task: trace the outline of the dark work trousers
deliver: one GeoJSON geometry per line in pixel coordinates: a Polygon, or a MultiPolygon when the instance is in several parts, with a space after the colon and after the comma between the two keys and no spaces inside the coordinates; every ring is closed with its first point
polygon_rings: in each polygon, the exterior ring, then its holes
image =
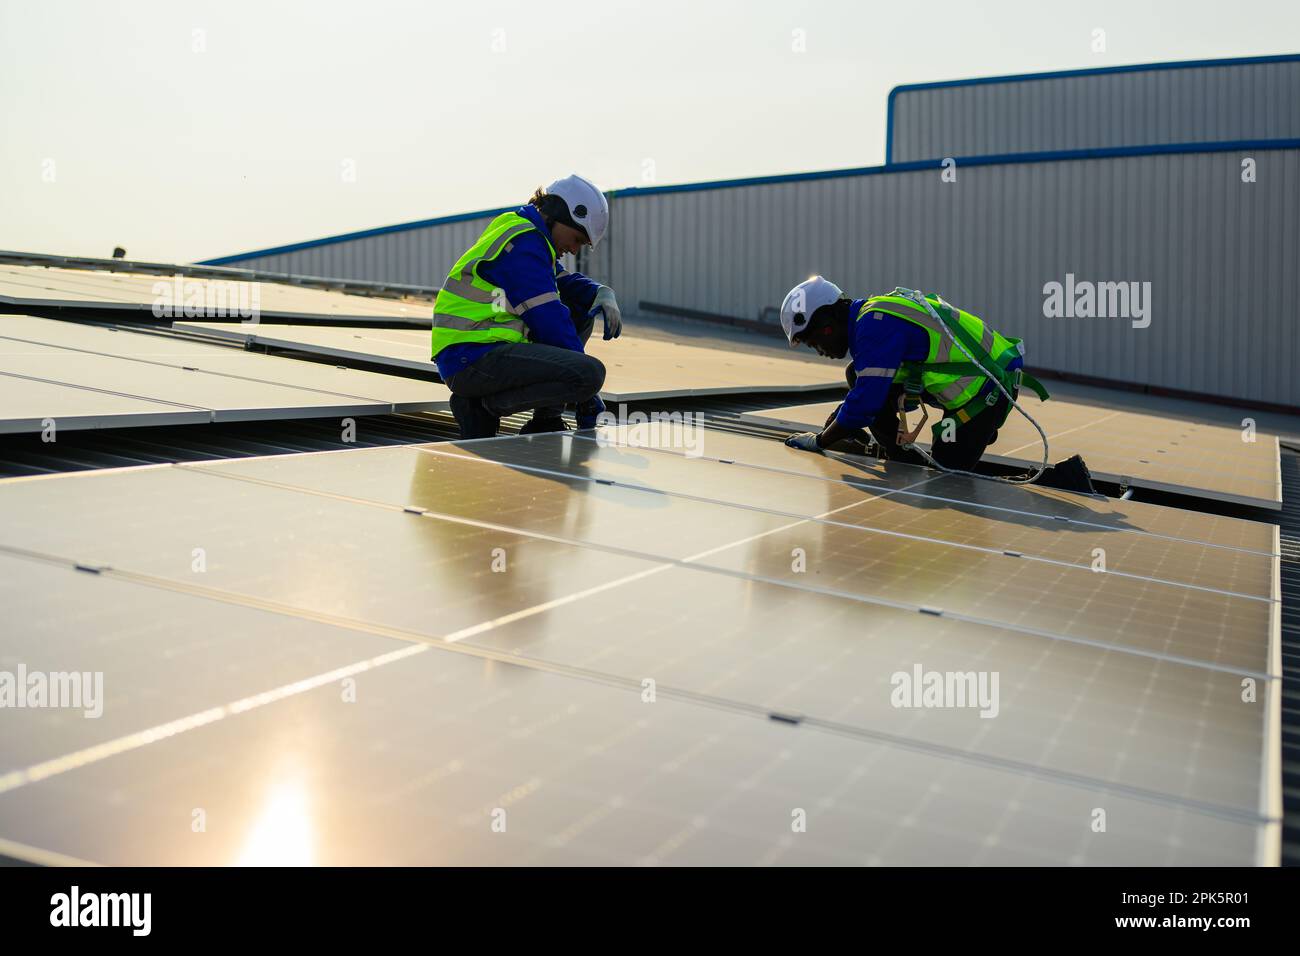
{"type": "MultiPolygon", "coordinates": [[[[968,471],[974,468],[988,445],[994,441],[1009,405],[1005,396],[997,390],[997,402],[990,406],[981,401],[967,406],[968,413],[981,408],[969,421],[962,423],[954,419],[955,426],[928,435],[923,432],[917,439],[931,439],[930,453],[939,464],[946,468],[968,471]],[[952,437],[951,441],[941,440],[946,430],[952,437]]],[[[899,396],[903,393],[903,385],[897,384],[891,387],[886,402],[869,427],[884,456],[890,459],[918,465],[929,465],[914,449],[902,449],[897,444],[899,396]]],[[[936,414],[941,419],[947,415],[942,409],[931,407],[927,431],[934,425],[936,414]]],[[[912,428],[923,412],[919,409],[909,413],[909,424],[912,428]]],[[[1018,396],[1018,389],[1011,394],[1018,396]]]]}
{"type": "MultiPolygon", "coordinates": [[[[533,408],[535,418],[560,417],[566,404],[583,402],[598,394],[604,382],[606,371],[604,365],[594,357],[562,348],[534,343],[506,343],[493,348],[477,360],[457,373],[446,383],[453,393],[469,398],[480,398],[490,414],[500,417],[533,408]]],[[[575,318],[575,330],[584,346],[592,331],[594,318],[575,318]]]]}

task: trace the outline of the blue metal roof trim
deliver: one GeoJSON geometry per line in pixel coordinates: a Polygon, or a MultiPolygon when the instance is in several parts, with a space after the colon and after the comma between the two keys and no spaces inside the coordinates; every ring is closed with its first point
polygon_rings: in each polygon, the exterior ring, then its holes
{"type": "Polygon", "coordinates": [[[942,88],[1066,78],[1124,73],[1237,65],[1245,65],[1300,61],[1300,54],[1278,54],[1272,55],[1201,60],[1171,61],[1147,64],[1139,64],[998,76],[897,85],[889,92],[887,103],[886,164],[891,164],[894,129],[895,98],[899,93],[942,88]]]}
{"type": "Polygon", "coordinates": [[[369,229],[244,253],[215,258],[194,263],[200,265],[218,266],[249,259],[289,253],[330,244],[383,235],[497,215],[518,207],[510,206],[494,209],[453,215],[369,229]]]}
{"type": "MultiPolygon", "coordinates": [[[[1300,148],[1300,138],[1120,147],[991,155],[955,159],[958,167],[998,165],[1151,155],[1292,149],[1300,148]]],[[[617,198],[726,189],[739,187],[899,173],[941,168],[942,160],[938,158],[879,166],[851,168],[661,186],[631,187],[606,191],[607,197],[617,198]]],[[[195,265],[222,265],[365,238],[493,216],[516,207],[502,207],[371,229],[202,261],[195,265]]]]}

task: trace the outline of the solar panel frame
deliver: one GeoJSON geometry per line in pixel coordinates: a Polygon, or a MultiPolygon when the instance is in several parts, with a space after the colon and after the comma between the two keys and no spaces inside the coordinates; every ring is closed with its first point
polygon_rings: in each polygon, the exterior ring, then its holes
{"type": "MultiPolygon", "coordinates": [[[[418,326],[426,323],[431,305],[362,296],[264,280],[220,279],[181,275],[168,276],[140,273],[99,271],[0,263],[0,303],[16,308],[65,308],[153,312],[160,297],[156,286],[171,287],[163,299],[175,312],[185,318],[187,291],[256,286],[259,302],[256,313],[263,318],[312,319],[339,323],[396,322],[418,326]],[[266,308],[260,308],[261,299],[267,299],[266,308]]],[[[187,315],[229,315],[238,313],[224,304],[218,312],[206,308],[207,292],[203,291],[204,310],[191,309],[187,315]]]]}
{"type": "Polygon", "coordinates": [[[239,381],[250,381],[384,404],[390,412],[444,411],[449,407],[450,392],[444,385],[424,380],[243,351],[172,336],[22,315],[0,316],[0,343],[26,343],[185,370],[195,370],[239,381]]]}
{"type": "Polygon", "coordinates": [[[61,383],[0,372],[0,407],[5,408],[5,417],[0,418],[0,434],[16,434],[45,431],[52,423],[57,428],[76,430],[143,426],[205,424],[212,420],[209,410],[128,396],[61,383]]]}
{"type": "MultiPolygon", "coordinates": [[[[813,363],[635,338],[629,333],[608,343],[593,334],[585,350],[605,363],[608,377],[600,395],[607,401],[619,402],[689,396],[740,394],[756,391],[800,393],[821,390],[842,382],[840,374],[813,363]]],[[[174,330],[208,335],[261,346],[309,352],[348,360],[427,371],[433,367],[427,333],[392,329],[358,329],[187,321],[173,323],[174,330]]]]}
{"type": "Polygon", "coordinates": [[[40,401],[43,394],[53,404],[0,418],[0,433],[41,431],[47,418],[66,429],[117,427],[124,425],[175,424],[357,416],[446,409],[450,395],[444,386],[400,379],[391,384],[370,373],[322,367],[264,356],[221,353],[225,350],[200,344],[179,345],[188,357],[169,361],[130,355],[132,339],[143,340],[146,351],[152,337],[133,333],[73,327],[73,332],[92,337],[107,336],[117,343],[114,353],[3,335],[5,329],[32,332],[17,319],[11,326],[0,320],[0,374],[19,404],[40,401]],[[399,402],[324,389],[342,376],[361,384],[395,388],[406,400],[399,402]],[[428,391],[429,400],[411,401],[413,390],[428,391]],[[297,384],[275,381],[276,377],[296,379],[297,384]],[[258,377],[227,371],[234,367],[258,377]]]}

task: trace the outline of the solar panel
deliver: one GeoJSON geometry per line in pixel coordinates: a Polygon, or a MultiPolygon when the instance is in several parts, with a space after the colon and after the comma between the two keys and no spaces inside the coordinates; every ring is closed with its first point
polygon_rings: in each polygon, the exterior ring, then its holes
{"type": "Polygon", "coordinates": [[[24,638],[13,647],[49,668],[99,660],[118,691],[119,723],[48,730],[49,712],[25,717],[32,741],[0,744],[8,774],[0,774],[0,837],[87,859],[119,863],[231,862],[249,857],[287,799],[317,862],[1253,863],[1276,860],[1278,636],[1275,529],[1246,522],[1017,488],[965,503],[958,484],[919,469],[841,463],[754,438],[709,432],[701,456],[558,435],[328,453],[0,482],[0,588],[38,598],[13,602],[24,638]],[[999,677],[995,718],[971,706],[902,706],[892,693],[913,670],[999,677]],[[1114,550],[1106,574],[1061,559],[1045,522],[1114,550]],[[173,839],[161,820],[188,828],[192,788],[202,779],[206,810],[227,822],[213,840],[173,839]],[[199,690],[195,670],[214,666],[229,646],[217,687],[199,690]],[[1021,536],[1022,556],[991,552],[1005,534],[1021,536]],[[340,673],[357,679],[355,704],[341,699],[340,673]],[[500,809],[508,818],[507,837],[491,829],[500,809]],[[791,832],[797,810],[807,812],[807,832],[791,832]],[[1107,833],[1092,831],[1097,809],[1106,811],[1107,833]],[[1243,700],[1243,681],[1258,685],[1258,701],[1243,700]]]}
{"type": "Polygon", "coordinates": [[[203,371],[230,377],[366,399],[387,404],[395,412],[443,410],[448,407],[449,390],[425,380],[259,354],[167,335],[150,334],[14,314],[0,319],[0,337],[169,366],[203,371]]]}
{"type": "Polygon", "coordinates": [[[239,352],[235,350],[175,339],[22,316],[0,318],[0,374],[19,399],[4,406],[0,427],[6,431],[40,430],[42,419],[53,419],[62,427],[105,427],[109,424],[173,424],[197,421],[229,421],[273,418],[339,416],[445,409],[449,394],[445,387],[429,382],[239,352]],[[160,402],[186,414],[161,416],[160,402]]]}
{"type": "MultiPolygon", "coordinates": [[[[990,536],[987,548],[956,547],[946,526],[954,510],[919,502],[928,512],[926,537],[883,533],[870,526],[872,500],[861,493],[838,514],[863,509],[862,526],[791,521],[788,514],[721,506],[714,501],[669,496],[661,492],[520,470],[475,457],[428,455],[428,462],[410,461],[411,449],[390,468],[370,466],[371,455],[332,460],[327,466],[297,456],[215,464],[211,470],[400,506],[410,504],[466,520],[492,520],[512,528],[631,551],[655,559],[692,559],[692,564],[798,588],[880,604],[893,602],[1061,639],[1176,659],[1190,659],[1258,675],[1267,670],[1267,636],[1275,607],[1270,594],[1251,595],[1209,590],[1145,576],[1092,571],[1093,549],[1109,547],[1106,533],[1076,530],[1080,560],[1066,564],[1008,555],[1009,546],[990,536]],[[797,548],[807,556],[806,568],[796,568],[790,558],[797,548]],[[475,495],[447,495],[448,487],[475,488],[475,495]],[[709,548],[720,540],[744,542],[741,547],[709,548]]],[[[496,450],[534,445],[536,441],[495,443],[496,450]]],[[[549,443],[589,443],[552,435],[549,443]]],[[[927,480],[923,470],[914,469],[914,484],[927,480]]],[[[750,485],[763,480],[757,475],[745,476],[750,485]]]]}
{"type": "Polygon", "coordinates": [[[199,424],[211,421],[211,412],[207,410],[148,400],[8,374],[0,371],[0,409],[4,410],[0,422],[0,434],[44,431],[53,422],[57,428],[79,429],[153,425],[199,424]]]}
{"type": "MultiPolygon", "coordinates": [[[[1277,437],[1261,435],[1247,429],[1218,426],[1172,418],[1054,400],[1045,403],[1031,402],[1026,408],[1048,435],[1053,461],[1080,453],[1095,477],[1116,483],[1274,509],[1281,507],[1281,484],[1277,437]]],[[[1018,466],[1037,465],[1041,460],[1041,444],[1037,431],[1014,411],[983,458],[988,461],[1018,466]]],[[[837,403],[817,403],[741,414],[744,420],[799,430],[820,429],[837,403]]]]}
{"type": "MultiPolygon", "coordinates": [[[[1085,496],[1048,488],[1016,486],[932,473],[925,494],[961,503],[976,500],[989,509],[1003,509],[1015,514],[1027,507],[1021,491],[1032,493],[1032,512],[1077,525],[1126,528],[1144,503],[1085,496]]],[[[792,456],[778,443],[756,443],[709,431],[708,453],[728,460],[737,460],[747,467],[781,470],[831,480],[858,481],[862,475],[879,466],[874,460],[836,454],[792,456]]],[[[1196,511],[1168,508],[1160,510],[1159,534],[1225,547],[1276,554],[1273,527],[1255,522],[1196,511]]],[[[888,462],[883,465],[886,473],[910,473],[911,466],[888,462]]],[[[908,497],[919,492],[899,491],[900,496],[908,497]]]]}
{"type": "Polygon", "coordinates": [[[274,318],[311,318],[353,323],[377,319],[424,324],[429,313],[429,305],[348,294],[285,284],[122,272],[109,272],[7,264],[0,264],[0,303],[21,307],[66,307],[114,310],[151,311],[161,305],[176,310],[162,314],[189,317],[197,315],[247,317],[255,307],[259,316],[274,318]]]}
{"type": "Polygon", "coordinates": [[[174,322],[172,327],[178,331],[198,333],[260,346],[293,350],[392,367],[413,369],[428,372],[432,367],[429,333],[413,333],[405,336],[380,338],[372,334],[375,330],[360,328],[342,328],[240,323],[202,322],[174,322]]]}
{"type": "Polygon", "coordinates": [[[465,653],[407,644],[233,604],[25,560],[0,558],[5,590],[24,587],[37,601],[16,603],[24,631],[42,634],[22,648],[49,670],[105,666],[108,722],[56,720],[51,710],[21,711],[25,740],[58,738],[65,750],[20,744],[36,761],[0,778],[0,829],[29,843],[85,859],[123,864],[273,862],[360,863],[782,863],[1231,862],[1252,857],[1257,831],[1248,814],[1161,801],[1141,792],[1019,771],[1014,765],[958,759],[920,743],[911,746],[780,722],[727,706],[705,706],[667,691],[650,705],[626,682],[602,681],[469,648],[465,653]],[[1100,805],[1111,815],[1105,840],[1082,827],[1100,805]],[[215,826],[192,840],[195,804],[215,826]],[[157,621],[190,621],[184,642],[157,621]],[[234,651],[261,643],[263,655],[223,655],[234,635],[234,651]],[[356,680],[355,703],[343,700],[341,674],[356,680]],[[792,814],[807,813],[808,831],[791,835],[792,814]],[[200,683],[192,669],[210,661],[214,677],[200,683]],[[97,636],[112,634],[112,648],[95,649],[97,636]],[[146,693],[122,694],[124,678],[146,693]],[[125,604],[135,613],[111,615],[125,604]]]}
{"type": "MultiPolygon", "coordinates": [[[[595,481],[610,481],[659,493],[704,498],[795,517],[829,514],[825,522],[923,541],[938,541],[998,554],[1009,550],[1031,559],[1092,569],[1099,564],[1093,549],[1104,547],[1106,571],[1139,579],[1170,582],[1269,599],[1276,554],[1271,526],[1229,519],[1221,523],[1224,529],[1242,526],[1256,550],[1234,547],[1207,549],[1204,542],[1183,539],[1167,531],[1179,513],[1140,502],[1116,502],[1112,522],[1065,522],[1047,507],[1051,493],[1035,487],[1006,487],[955,476],[933,481],[924,471],[906,465],[869,463],[863,471],[848,472],[844,481],[818,481],[812,476],[770,471],[744,472],[745,462],[724,468],[713,458],[658,454],[656,450],[609,446],[590,441],[537,436],[524,443],[469,443],[456,451],[519,468],[595,481]],[[864,490],[875,494],[864,502],[864,490]]],[[[710,431],[702,442],[709,451],[716,436],[710,431]]],[[[428,451],[445,454],[453,449],[441,446],[428,451]]]]}
{"type": "MultiPolygon", "coordinates": [[[[602,394],[607,401],[629,401],[682,396],[745,393],[757,390],[772,392],[804,392],[841,384],[843,376],[822,364],[645,339],[628,334],[608,343],[595,334],[587,345],[587,352],[601,359],[608,371],[602,394]]],[[[296,350],[396,367],[429,370],[429,333],[412,330],[289,326],[285,325],[197,322],[175,322],[173,328],[266,346],[296,350]]]]}

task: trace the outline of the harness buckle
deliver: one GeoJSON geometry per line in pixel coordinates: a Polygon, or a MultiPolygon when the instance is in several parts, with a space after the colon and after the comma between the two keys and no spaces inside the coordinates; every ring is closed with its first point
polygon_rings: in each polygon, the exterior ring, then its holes
{"type": "Polygon", "coordinates": [[[922,404],[923,384],[920,374],[909,374],[903,384],[903,391],[900,397],[900,407],[908,411],[914,411],[922,404]]]}
{"type": "Polygon", "coordinates": [[[896,439],[896,444],[902,447],[907,447],[915,444],[923,427],[928,420],[928,409],[921,402],[922,417],[914,429],[908,430],[906,416],[907,412],[906,403],[907,395],[906,391],[899,395],[898,406],[899,427],[896,439]]]}

